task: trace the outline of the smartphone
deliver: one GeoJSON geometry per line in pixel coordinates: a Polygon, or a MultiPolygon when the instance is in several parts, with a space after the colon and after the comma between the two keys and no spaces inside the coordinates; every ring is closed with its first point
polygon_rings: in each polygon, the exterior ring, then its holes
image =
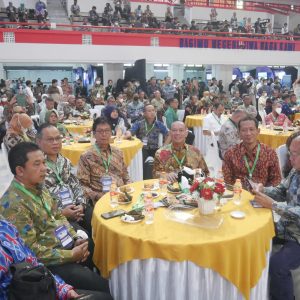
{"type": "Polygon", "coordinates": [[[127,212],[124,210],[120,209],[118,210],[112,211],[101,214],[101,217],[105,219],[109,219],[120,216],[124,215],[127,212]]]}
{"type": "Polygon", "coordinates": [[[255,208],[263,208],[263,206],[254,200],[250,200],[251,205],[255,208]]]}

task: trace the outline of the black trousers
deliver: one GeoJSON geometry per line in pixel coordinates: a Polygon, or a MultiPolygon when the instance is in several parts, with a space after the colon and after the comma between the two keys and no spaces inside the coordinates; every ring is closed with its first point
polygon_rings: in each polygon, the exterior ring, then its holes
{"type": "Polygon", "coordinates": [[[76,289],[77,294],[81,295],[85,295],[87,297],[82,299],[91,300],[112,300],[113,298],[109,295],[106,293],[94,291],[84,290],[78,290],[76,289]]]}
{"type": "MultiPolygon", "coordinates": [[[[72,285],[76,289],[103,292],[104,296],[110,296],[108,281],[96,273],[92,271],[88,268],[76,263],[68,263],[66,264],[47,266],[50,271],[54,274],[56,274],[62,278],[66,283],[72,285]]],[[[102,299],[113,299],[108,297],[102,299]]]]}
{"type": "Polygon", "coordinates": [[[158,149],[147,149],[143,148],[142,150],[143,160],[143,179],[145,180],[154,178],[152,173],[153,169],[153,163],[145,163],[145,159],[146,161],[147,157],[152,156],[154,159],[155,154],[157,150],[158,149]]]}

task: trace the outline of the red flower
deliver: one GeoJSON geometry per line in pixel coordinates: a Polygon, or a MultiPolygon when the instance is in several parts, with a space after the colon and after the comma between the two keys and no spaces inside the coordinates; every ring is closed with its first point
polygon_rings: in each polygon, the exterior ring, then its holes
{"type": "Polygon", "coordinates": [[[161,163],[165,163],[171,156],[171,152],[168,150],[161,150],[160,155],[159,153],[160,160],[163,162],[161,163]]]}
{"type": "Polygon", "coordinates": [[[190,192],[192,192],[198,189],[200,183],[197,181],[196,180],[190,188],[190,192]]]}
{"type": "Polygon", "coordinates": [[[217,183],[216,183],[215,187],[214,192],[220,195],[221,195],[225,192],[225,188],[223,184],[217,183]]]}
{"type": "Polygon", "coordinates": [[[206,200],[211,200],[213,196],[213,190],[212,190],[208,188],[205,188],[200,191],[200,196],[204,198],[206,200]]]}

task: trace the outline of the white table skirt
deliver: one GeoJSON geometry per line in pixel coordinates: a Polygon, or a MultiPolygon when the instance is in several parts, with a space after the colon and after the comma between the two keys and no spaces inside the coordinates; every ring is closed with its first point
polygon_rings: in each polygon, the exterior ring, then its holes
{"type": "Polygon", "coordinates": [[[131,162],[129,166],[128,165],[128,170],[129,176],[132,181],[132,182],[141,181],[143,180],[143,162],[142,149],[140,149],[134,157],[131,162]]]}
{"type": "MultiPolygon", "coordinates": [[[[114,300],[241,300],[245,298],[234,285],[214,271],[210,269],[202,268],[190,261],[178,262],[171,262],[166,260],[154,259],[135,260],[122,264],[111,272],[110,282],[110,289],[114,300]]],[[[262,274],[256,286],[251,289],[250,300],[263,300],[268,299],[268,265],[270,251],[266,255],[267,265],[262,274]]]]}

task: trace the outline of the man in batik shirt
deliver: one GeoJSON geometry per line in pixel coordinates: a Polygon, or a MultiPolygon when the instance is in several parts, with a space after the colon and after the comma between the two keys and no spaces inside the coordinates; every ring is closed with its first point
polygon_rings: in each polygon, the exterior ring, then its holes
{"type": "Polygon", "coordinates": [[[37,134],[37,142],[40,148],[46,154],[46,159],[47,171],[45,181],[45,186],[48,190],[53,198],[57,201],[57,206],[75,229],[80,229],[80,226],[87,230],[90,235],[91,233],[91,207],[87,205],[80,183],[77,177],[72,174],[72,166],[70,160],[59,154],[62,147],[62,141],[59,130],[50,124],[44,124],[39,127],[37,134]]]}
{"type": "Polygon", "coordinates": [[[130,130],[126,133],[126,137],[130,139],[132,135],[134,135],[143,142],[143,150],[142,148],[144,165],[143,174],[143,178],[148,179],[152,178],[152,174],[153,158],[155,154],[159,147],[159,135],[161,134],[163,139],[167,139],[166,138],[168,134],[168,130],[165,125],[161,122],[156,120],[156,113],[155,109],[153,105],[148,104],[144,108],[144,119],[140,121],[135,122],[132,126],[130,130]],[[152,157],[152,163],[147,164],[150,162],[149,157],[152,157]]]}
{"type": "Polygon", "coordinates": [[[243,97],[243,105],[238,106],[238,109],[243,110],[248,113],[251,117],[255,118],[257,115],[257,111],[255,107],[251,104],[253,102],[248,94],[245,94],[241,97],[243,97]]]}
{"type": "Polygon", "coordinates": [[[78,165],[77,178],[78,176],[80,182],[83,187],[84,193],[86,197],[95,203],[107,192],[110,190],[110,186],[113,181],[119,186],[121,186],[129,183],[129,177],[126,165],[125,165],[122,151],[114,147],[109,144],[112,133],[110,125],[105,117],[99,117],[94,121],[93,128],[93,133],[97,143],[81,155],[78,165]]]}
{"type": "Polygon", "coordinates": [[[70,224],[57,208],[55,202],[52,198],[47,190],[43,188],[46,171],[45,159],[43,153],[35,143],[23,142],[12,148],[9,153],[8,158],[11,171],[14,175],[14,179],[9,187],[0,200],[0,212],[7,220],[15,225],[25,242],[37,256],[52,272],[57,274],[70,284],[81,289],[104,291],[109,291],[107,282],[98,275],[81,264],[86,262],[89,257],[88,240],[81,239],[76,233],[70,224]]]}
{"type": "Polygon", "coordinates": [[[169,181],[173,182],[177,181],[177,177],[178,173],[184,166],[188,167],[192,169],[196,169],[200,168],[208,176],[208,169],[206,164],[200,152],[196,147],[189,145],[185,144],[185,140],[188,134],[188,131],[184,123],[179,121],[177,121],[172,124],[170,132],[171,144],[164,146],[157,151],[155,155],[153,174],[154,178],[159,178],[161,172],[166,172],[168,177],[169,181]]]}
{"type": "Polygon", "coordinates": [[[248,116],[239,121],[238,126],[239,133],[242,143],[241,143],[230,148],[225,154],[223,164],[223,170],[225,182],[232,185],[235,183],[236,179],[240,179],[245,187],[245,179],[248,178],[257,183],[261,183],[265,186],[275,186],[281,182],[281,174],[279,166],[278,158],[275,151],[268,146],[257,141],[257,139],[259,134],[258,123],[256,119],[248,116]]]}
{"type": "Polygon", "coordinates": [[[222,125],[219,134],[219,146],[221,153],[222,158],[224,158],[225,152],[231,147],[235,145],[240,143],[240,139],[238,129],[238,124],[241,119],[247,116],[247,113],[242,110],[238,110],[234,111],[230,118],[222,125]]]}
{"type": "Polygon", "coordinates": [[[300,176],[300,140],[299,135],[295,134],[289,147],[290,158],[291,164],[293,168],[286,179],[284,179],[277,187],[264,187],[260,184],[258,189],[262,192],[256,192],[255,200],[264,207],[273,210],[282,217],[276,224],[276,236],[282,240],[283,246],[270,257],[270,298],[283,300],[288,299],[294,299],[293,279],[290,271],[299,268],[300,264],[300,176]]]}

